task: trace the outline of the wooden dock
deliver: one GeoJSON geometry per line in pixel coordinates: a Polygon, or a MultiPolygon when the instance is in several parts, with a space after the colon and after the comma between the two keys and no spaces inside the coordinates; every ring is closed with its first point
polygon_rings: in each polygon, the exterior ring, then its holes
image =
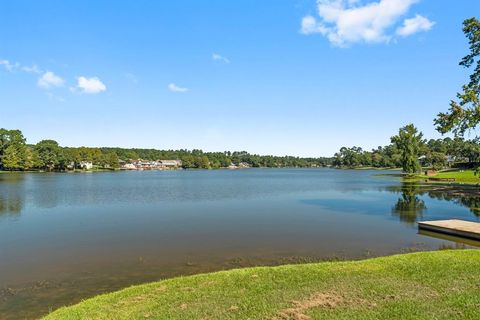
{"type": "Polygon", "coordinates": [[[461,220],[455,219],[450,220],[426,221],[418,222],[419,229],[427,230],[442,233],[476,240],[480,240],[480,223],[461,220]]]}

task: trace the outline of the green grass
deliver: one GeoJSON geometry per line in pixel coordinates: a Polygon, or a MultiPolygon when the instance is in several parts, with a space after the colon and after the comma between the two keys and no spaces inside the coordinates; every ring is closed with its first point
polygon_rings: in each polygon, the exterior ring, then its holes
{"type": "Polygon", "coordinates": [[[48,315],[45,319],[258,319],[453,319],[480,319],[480,250],[445,250],[384,257],[361,261],[337,262],[242,269],[171,279],[144,285],[135,286],[116,292],[95,297],[73,306],[62,308],[48,315]]]}
{"type": "Polygon", "coordinates": [[[473,184],[480,184],[480,176],[477,176],[473,170],[466,170],[462,171],[456,170],[449,170],[447,171],[442,171],[433,176],[428,177],[424,175],[418,175],[414,178],[423,179],[428,179],[433,182],[438,181],[442,181],[442,179],[455,179],[454,183],[473,184]]]}
{"type": "Polygon", "coordinates": [[[475,175],[474,171],[472,170],[466,170],[464,171],[450,171],[440,172],[436,175],[433,177],[443,179],[449,179],[454,178],[455,182],[474,183],[480,183],[480,179],[479,176],[475,175]]]}

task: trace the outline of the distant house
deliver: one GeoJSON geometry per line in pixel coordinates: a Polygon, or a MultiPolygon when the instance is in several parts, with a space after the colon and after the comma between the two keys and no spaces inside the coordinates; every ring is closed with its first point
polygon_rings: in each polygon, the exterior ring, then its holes
{"type": "Polygon", "coordinates": [[[226,168],[231,169],[236,169],[249,168],[252,166],[248,163],[244,162],[241,162],[236,165],[232,163],[233,164],[231,164],[226,168]]]}
{"type": "Polygon", "coordinates": [[[126,163],[122,165],[121,168],[127,170],[135,170],[136,168],[136,166],[132,163],[126,163]]]}
{"type": "Polygon", "coordinates": [[[122,165],[121,168],[125,170],[158,170],[175,169],[181,167],[182,163],[180,160],[146,160],[140,159],[132,160],[132,159],[122,165]]]}
{"type": "Polygon", "coordinates": [[[71,161],[73,162],[71,162],[66,166],[68,170],[69,169],[70,170],[75,169],[75,162],[71,161]]]}
{"type": "Polygon", "coordinates": [[[93,163],[89,161],[80,161],[79,166],[81,169],[90,170],[93,168],[93,163]]]}
{"type": "Polygon", "coordinates": [[[161,165],[162,166],[166,168],[176,168],[181,166],[182,165],[182,161],[180,160],[159,160],[159,161],[161,165]]]}

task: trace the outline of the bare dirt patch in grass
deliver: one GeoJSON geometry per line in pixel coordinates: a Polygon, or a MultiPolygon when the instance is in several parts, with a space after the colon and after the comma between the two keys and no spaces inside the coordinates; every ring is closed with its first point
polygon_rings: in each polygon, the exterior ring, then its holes
{"type": "Polygon", "coordinates": [[[273,320],[306,320],[311,318],[304,313],[311,308],[323,307],[334,308],[339,304],[344,302],[344,298],[340,295],[332,293],[316,293],[307,299],[300,301],[293,301],[293,307],[283,310],[273,320]]]}
{"type": "Polygon", "coordinates": [[[312,318],[305,314],[309,309],[316,308],[336,308],[340,306],[359,305],[366,305],[369,307],[373,307],[377,304],[357,297],[345,297],[344,295],[333,292],[320,292],[312,295],[307,299],[300,301],[292,301],[293,307],[280,311],[277,316],[274,317],[273,320],[308,320],[312,318]]]}

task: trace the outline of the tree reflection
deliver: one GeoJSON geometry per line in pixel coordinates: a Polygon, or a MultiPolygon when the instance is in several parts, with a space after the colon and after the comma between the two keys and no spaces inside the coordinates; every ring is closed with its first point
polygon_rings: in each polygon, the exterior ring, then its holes
{"type": "Polygon", "coordinates": [[[23,174],[10,173],[12,174],[0,174],[0,217],[14,217],[19,216],[22,211],[24,204],[24,191],[22,187],[24,178],[23,174]]]}
{"type": "Polygon", "coordinates": [[[19,216],[23,208],[23,202],[21,198],[19,197],[9,197],[5,199],[4,198],[0,198],[0,217],[3,216],[19,216]]]}
{"type": "Polygon", "coordinates": [[[426,206],[424,201],[417,196],[423,194],[419,185],[411,183],[404,183],[398,191],[401,191],[401,196],[393,207],[392,212],[394,215],[399,217],[400,221],[410,224],[414,224],[418,218],[422,217],[425,210],[426,210],[426,206]]]}
{"type": "Polygon", "coordinates": [[[469,208],[472,213],[478,217],[480,217],[480,189],[475,186],[452,186],[445,185],[441,186],[437,186],[428,192],[429,197],[440,200],[450,201],[463,206],[469,208]]]}
{"type": "Polygon", "coordinates": [[[402,221],[411,224],[415,223],[418,219],[422,217],[427,208],[424,201],[421,197],[426,196],[433,199],[451,202],[468,208],[475,216],[480,217],[480,188],[476,186],[448,184],[422,184],[404,182],[400,187],[391,187],[387,188],[388,191],[401,194],[401,196],[392,208],[392,213],[402,221]]]}

